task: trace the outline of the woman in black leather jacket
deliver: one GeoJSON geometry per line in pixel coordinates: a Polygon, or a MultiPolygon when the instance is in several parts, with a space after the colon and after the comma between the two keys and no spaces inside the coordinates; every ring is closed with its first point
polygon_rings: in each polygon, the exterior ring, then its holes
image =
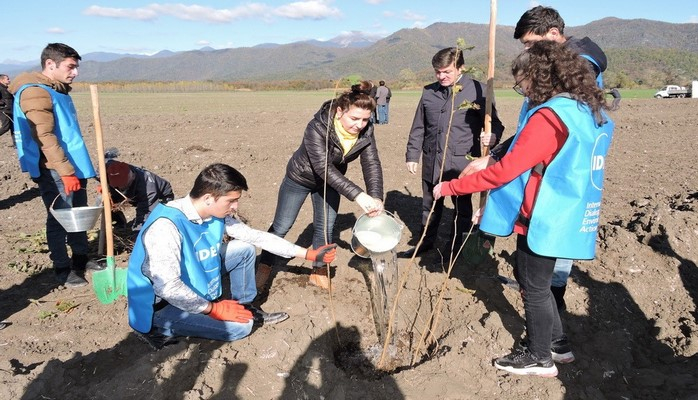
{"type": "MultiPolygon", "coordinates": [[[[343,93],[337,98],[324,103],[307,126],[301,144],[288,162],[286,173],[279,190],[275,216],[269,232],[283,238],[291,228],[307,196],[311,196],[313,207],[313,248],[317,249],[330,243],[340,201],[340,195],[357,203],[362,210],[370,215],[375,215],[383,211],[383,175],[374,135],[374,127],[369,118],[375,107],[375,101],[369,96],[370,84],[365,81],[352,86],[351,90],[343,93]],[[365,191],[345,176],[349,162],[359,159],[366,187],[365,191]]],[[[259,290],[264,288],[276,259],[272,253],[262,252],[257,274],[257,286],[259,290]]],[[[326,266],[321,263],[314,263],[310,281],[314,285],[325,288],[329,287],[326,266]]]]}

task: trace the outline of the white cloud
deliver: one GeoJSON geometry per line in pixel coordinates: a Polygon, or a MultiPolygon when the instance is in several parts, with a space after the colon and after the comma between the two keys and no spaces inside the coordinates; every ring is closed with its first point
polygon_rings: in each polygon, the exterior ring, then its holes
{"type": "Polygon", "coordinates": [[[694,15],[693,15],[691,16],[690,16],[687,22],[688,23],[698,23],[698,16],[694,15]]]}
{"type": "Polygon", "coordinates": [[[211,45],[211,42],[207,40],[200,40],[196,42],[197,45],[202,46],[207,46],[211,45]]]}
{"type": "Polygon", "coordinates": [[[376,41],[388,35],[384,33],[380,33],[373,31],[369,32],[363,31],[354,31],[343,31],[338,34],[336,38],[355,38],[360,37],[372,41],[376,41]]]}
{"type": "Polygon", "coordinates": [[[52,27],[47,29],[46,28],[46,32],[52,34],[64,34],[65,32],[66,31],[62,28],[58,27],[52,27]]]}
{"type": "Polygon", "coordinates": [[[410,10],[404,10],[399,17],[405,20],[414,21],[423,21],[427,19],[427,17],[423,15],[414,12],[410,10]]]}
{"type": "Polygon", "coordinates": [[[331,0],[309,0],[289,3],[275,8],[262,3],[249,3],[241,6],[228,9],[217,9],[196,4],[192,5],[165,3],[154,3],[138,8],[112,8],[92,5],[83,11],[84,15],[112,18],[148,21],[155,20],[163,16],[167,16],[182,20],[193,21],[201,21],[211,23],[228,23],[236,20],[258,18],[265,19],[269,15],[291,19],[321,19],[341,15],[339,9],[330,6],[331,0]]]}
{"type": "Polygon", "coordinates": [[[308,18],[313,19],[323,19],[329,17],[336,17],[341,16],[341,12],[336,8],[330,7],[330,1],[324,0],[309,0],[290,3],[286,5],[278,7],[273,10],[273,14],[277,16],[292,19],[304,19],[308,18]]]}
{"type": "Polygon", "coordinates": [[[387,0],[363,0],[367,3],[373,5],[377,5],[385,2],[387,0]]]}
{"type": "Polygon", "coordinates": [[[170,4],[152,4],[147,7],[160,14],[191,21],[203,21],[217,23],[225,23],[240,19],[249,18],[264,14],[268,9],[267,5],[256,3],[252,3],[230,9],[217,9],[196,5],[170,4]]]}
{"type": "Polygon", "coordinates": [[[407,9],[397,13],[390,11],[385,11],[382,13],[384,17],[389,18],[395,18],[404,20],[417,22],[420,21],[424,21],[428,18],[421,14],[419,14],[408,9],[407,9]]]}
{"type": "Polygon", "coordinates": [[[142,20],[155,20],[158,16],[154,11],[144,8],[133,9],[113,8],[94,6],[90,6],[83,11],[83,14],[91,16],[96,16],[112,18],[118,18],[142,20]]]}

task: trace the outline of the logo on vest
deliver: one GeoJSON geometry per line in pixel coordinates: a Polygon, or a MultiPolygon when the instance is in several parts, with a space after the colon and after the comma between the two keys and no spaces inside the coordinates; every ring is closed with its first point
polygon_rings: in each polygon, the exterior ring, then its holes
{"type": "Polygon", "coordinates": [[[196,250],[198,260],[203,261],[208,259],[212,257],[215,257],[219,255],[218,251],[219,247],[218,245],[205,249],[200,249],[196,250]]]}
{"type": "Polygon", "coordinates": [[[199,238],[194,244],[194,249],[196,253],[196,256],[199,261],[204,261],[210,258],[218,256],[219,254],[220,243],[216,243],[212,246],[205,238],[208,232],[201,233],[199,238]],[[203,246],[205,248],[199,248],[203,246]]]}
{"type": "Polygon", "coordinates": [[[591,183],[593,187],[600,191],[602,190],[603,186],[605,167],[605,157],[610,145],[610,136],[605,133],[601,133],[596,139],[592,153],[591,160],[591,166],[590,170],[591,176],[591,183]]]}

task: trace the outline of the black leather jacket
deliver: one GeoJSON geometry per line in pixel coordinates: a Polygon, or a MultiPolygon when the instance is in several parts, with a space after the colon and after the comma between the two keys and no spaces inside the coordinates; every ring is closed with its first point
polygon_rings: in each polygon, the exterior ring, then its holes
{"type": "Polygon", "coordinates": [[[287,165],[286,176],[295,182],[306,187],[321,189],[326,175],[328,185],[349,200],[353,201],[363,190],[345,176],[348,164],[359,158],[366,187],[366,193],[375,198],[383,199],[383,180],[382,169],[375,141],[373,125],[370,121],[360,134],[353,148],[345,156],[332,121],[334,110],[330,116],[330,101],[326,101],[306,127],[301,145],[292,156],[287,165]],[[326,145],[329,150],[326,158],[326,145]],[[326,159],[328,168],[325,174],[326,159]],[[329,143],[325,141],[329,134],[329,143]]]}

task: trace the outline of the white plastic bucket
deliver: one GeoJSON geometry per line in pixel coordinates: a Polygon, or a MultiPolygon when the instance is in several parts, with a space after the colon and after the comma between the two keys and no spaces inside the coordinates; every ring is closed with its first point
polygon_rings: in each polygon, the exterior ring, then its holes
{"type": "Polygon", "coordinates": [[[54,209],[53,206],[60,195],[58,195],[54,200],[49,208],[49,210],[53,216],[63,227],[68,232],[83,232],[92,229],[95,225],[102,212],[103,206],[92,206],[76,207],[60,209],[54,209]]]}
{"type": "Polygon", "coordinates": [[[398,218],[389,212],[385,211],[375,217],[371,217],[366,214],[362,214],[357,220],[352,230],[352,235],[351,246],[354,253],[363,258],[369,258],[372,253],[383,253],[393,250],[399,243],[404,225],[398,218]]]}

